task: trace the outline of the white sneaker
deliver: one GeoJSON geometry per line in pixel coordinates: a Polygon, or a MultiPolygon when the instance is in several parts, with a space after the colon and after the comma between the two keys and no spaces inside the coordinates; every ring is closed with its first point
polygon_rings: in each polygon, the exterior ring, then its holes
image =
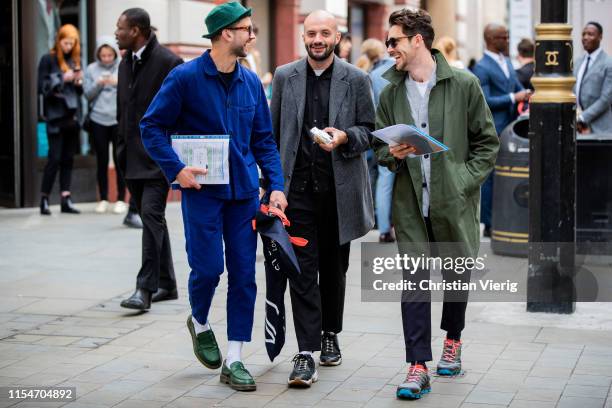
{"type": "Polygon", "coordinates": [[[100,214],[105,213],[108,209],[109,205],[108,201],[104,200],[103,200],[99,202],[95,208],[95,212],[100,214]]]}
{"type": "Polygon", "coordinates": [[[113,209],[113,213],[118,214],[122,214],[126,212],[127,212],[128,208],[127,204],[123,201],[118,201],[114,204],[113,209]]]}

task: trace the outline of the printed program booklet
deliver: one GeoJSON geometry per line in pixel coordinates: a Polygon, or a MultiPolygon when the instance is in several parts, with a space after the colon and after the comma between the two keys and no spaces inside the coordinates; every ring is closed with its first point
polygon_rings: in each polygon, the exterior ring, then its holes
{"type": "Polygon", "coordinates": [[[413,125],[398,124],[371,132],[374,136],[391,146],[394,146],[400,144],[405,144],[413,146],[416,148],[416,153],[409,156],[419,156],[427,154],[437,153],[445,151],[449,149],[448,147],[431,136],[421,131],[413,125]]]}
{"type": "MultiPolygon", "coordinates": [[[[186,166],[190,166],[207,169],[208,173],[205,175],[197,175],[195,180],[201,184],[229,184],[229,135],[171,135],[172,147],[180,159],[186,166]]],[[[178,182],[174,181],[173,187],[178,188],[178,182]]]]}

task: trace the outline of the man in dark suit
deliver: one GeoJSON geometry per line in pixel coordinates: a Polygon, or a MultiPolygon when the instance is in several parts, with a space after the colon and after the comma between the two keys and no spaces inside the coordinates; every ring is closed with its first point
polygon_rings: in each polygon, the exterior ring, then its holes
{"type": "Polygon", "coordinates": [[[341,39],[334,16],[321,10],[312,13],[305,19],[303,38],[308,57],[280,67],[275,71],[271,107],[274,132],[279,146],[288,200],[287,215],[291,222],[289,233],[307,238],[308,244],[302,248],[294,247],[301,270],[300,279],[291,282],[290,292],[299,352],[294,359],[294,368],[289,378],[288,385],[309,386],[318,379],[312,352],[321,350],[320,365],[334,366],[341,364],[341,355],[337,335],[342,329],[346,275],[349,259],[350,241],[366,234],[374,225],[373,206],[365,153],[369,147],[369,135],[374,125],[374,110],[369,79],[365,73],[334,56],[333,48],[341,39]],[[328,144],[313,144],[309,130],[315,126],[330,134],[332,139],[328,144]]]}
{"type": "MultiPolygon", "coordinates": [[[[486,47],[483,58],[476,65],[473,72],[479,78],[486,101],[493,115],[496,131],[499,136],[506,126],[512,122],[517,116],[516,103],[528,100],[529,91],[525,91],[519,81],[507,55],[509,40],[508,30],[503,25],[495,24],[489,24],[485,27],[484,36],[486,47]]],[[[484,237],[490,237],[491,230],[492,197],[494,172],[492,172],[481,188],[481,222],[485,225],[484,237]]]]}
{"type": "Polygon", "coordinates": [[[151,101],[158,91],[167,75],[174,67],[182,63],[181,59],[159,44],[155,35],[151,30],[149,14],[144,10],[137,7],[124,11],[118,20],[115,34],[119,48],[127,50],[119,66],[117,107],[118,115],[118,164],[125,177],[130,193],[134,196],[143,224],[142,249],[142,265],[137,278],[136,289],[133,295],[120,303],[122,307],[140,310],[149,310],[152,301],[174,299],[178,297],[172,259],[170,242],[165,217],[166,201],[169,189],[168,182],[158,166],[145,151],[141,139],[139,124],[151,101]]]}

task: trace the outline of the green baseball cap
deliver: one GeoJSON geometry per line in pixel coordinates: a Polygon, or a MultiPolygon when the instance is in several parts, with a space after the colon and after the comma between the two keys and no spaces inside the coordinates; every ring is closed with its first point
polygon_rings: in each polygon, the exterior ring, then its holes
{"type": "Polygon", "coordinates": [[[251,16],[252,9],[243,7],[239,2],[228,2],[215,7],[207,16],[205,19],[205,23],[209,34],[204,34],[202,38],[211,38],[223,29],[231,25],[245,17],[251,16]]]}

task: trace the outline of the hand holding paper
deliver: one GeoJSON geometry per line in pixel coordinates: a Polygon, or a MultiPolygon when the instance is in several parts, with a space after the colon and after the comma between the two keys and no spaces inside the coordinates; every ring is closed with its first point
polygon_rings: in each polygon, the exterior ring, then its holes
{"type": "Polygon", "coordinates": [[[201,187],[200,183],[196,179],[196,175],[204,175],[204,176],[208,173],[208,169],[204,168],[199,168],[190,166],[186,166],[178,173],[176,179],[179,183],[182,188],[194,188],[198,191],[201,187]]]}

